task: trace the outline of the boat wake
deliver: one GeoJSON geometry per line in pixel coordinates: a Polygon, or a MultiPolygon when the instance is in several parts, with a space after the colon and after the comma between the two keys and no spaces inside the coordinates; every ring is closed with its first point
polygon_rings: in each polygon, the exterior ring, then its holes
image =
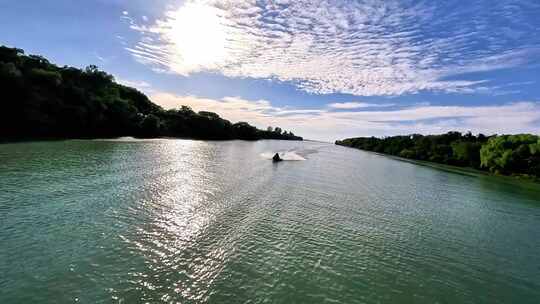
{"type": "MultiPolygon", "coordinates": [[[[306,160],[305,158],[300,155],[295,152],[297,151],[279,151],[281,152],[277,152],[282,160],[285,161],[302,161],[306,160]]],[[[276,152],[265,152],[260,154],[263,158],[270,160],[274,156],[276,152]]]]}

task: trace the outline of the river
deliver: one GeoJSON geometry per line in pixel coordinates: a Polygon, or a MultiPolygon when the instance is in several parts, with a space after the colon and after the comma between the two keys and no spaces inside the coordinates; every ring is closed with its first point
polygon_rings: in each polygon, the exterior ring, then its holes
{"type": "Polygon", "coordinates": [[[0,303],[383,303],[540,303],[540,189],[538,185],[502,178],[440,170],[326,143],[274,141],[220,141],[214,142],[170,139],[136,140],[127,138],[115,140],[78,140],[0,144],[0,303]],[[272,163],[268,158],[276,151],[287,152],[286,162],[272,163]]]}

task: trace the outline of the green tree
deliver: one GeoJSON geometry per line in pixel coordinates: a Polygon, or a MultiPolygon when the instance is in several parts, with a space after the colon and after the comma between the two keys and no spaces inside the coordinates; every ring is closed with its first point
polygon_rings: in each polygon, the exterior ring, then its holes
{"type": "Polygon", "coordinates": [[[481,166],[492,172],[505,174],[512,173],[520,173],[524,174],[535,173],[530,171],[540,159],[537,152],[536,154],[539,137],[534,135],[526,134],[520,134],[516,135],[509,135],[497,136],[490,138],[486,144],[480,149],[481,166]]]}
{"type": "Polygon", "coordinates": [[[352,138],[336,141],[336,144],[371,151],[399,156],[407,158],[460,166],[467,166],[503,174],[520,174],[540,176],[540,140],[538,136],[529,134],[508,135],[487,137],[482,134],[475,136],[469,132],[463,135],[458,132],[449,132],[445,134],[424,136],[416,134],[405,136],[394,136],[382,138],[368,137],[352,138]]]}
{"type": "Polygon", "coordinates": [[[452,154],[457,164],[461,164],[473,167],[479,167],[480,163],[480,151],[482,144],[478,142],[472,142],[470,138],[467,138],[468,141],[456,141],[451,144],[452,150],[452,154]]]}
{"type": "Polygon", "coordinates": [[[141,134],[146,137],[151,137],[158,136],[160,133],[161,123],[159,117],[153,114],[149,114],[144,117],[141,122],[141,134]]]}
{"type": "Polygon", "coordinates": [[[135,89],[116,83],[112,75],[100,70],[97,66],[91,65],[82,70],[67,66],[59,67],[51,63],[44,57],[35,55],[25,55],[23,50],[0,46],[0,81],[3,85],[1,104],[2,109],[0,123],[0,140],[7,140],[25,138],[54,137],[60,138],[81,137],[142,136],[159,136],[186,137],[206,139],[290,139],[299,140],[303,138],[288,134],[276,133],[258,129],[246,123],[232,124],[215,113],[206,111],[195,113],[188,105],[175,110],[165,110],[150,101],[147,96],[135,89]]]}

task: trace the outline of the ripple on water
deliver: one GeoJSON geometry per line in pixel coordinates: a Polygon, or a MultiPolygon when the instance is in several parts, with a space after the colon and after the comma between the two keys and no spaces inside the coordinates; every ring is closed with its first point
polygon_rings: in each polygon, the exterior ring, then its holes
{"type": "Polygon", "coordinates": [[[539,190],[518,190],[503,183],[497,188],[480,177],[463,176],[327,144],[272,141],[250,142],[210,142],[181,140],[74,141],[4,145],[0,151],[0,183],[5,191],[0,192],[0,256],[6,257],[0,264],[2,294],[0,303],[34,302],[46,299],[56,302],[137,302],[227,303],[250,302],[297,303],[325,302],[348,303],[537,303],[540,298],[540,244],[536,241],[540,228],[539,190]],[[273,164],[260,155],[269,151],[296,151],[305,161],[273,164]]]}

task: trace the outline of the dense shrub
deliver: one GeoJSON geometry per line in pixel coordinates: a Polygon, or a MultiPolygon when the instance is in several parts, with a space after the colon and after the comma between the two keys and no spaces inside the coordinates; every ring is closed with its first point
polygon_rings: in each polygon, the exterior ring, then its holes
{"type": "Polygon", "coordinates": [[[500,174],[511,174],[528,175],[540,177],[540,136],[528,134],[507,135],[487,137],[481,134],[475,136],[470,133],[462,134],[458,132],[450,132],[442,135],[431,135],[425,136],[416,134],[407,136],[396,136],[381,138],[351,138],[336,142],[336,144],[355,148],[398,156],[411,159],[428,161],[445,164],[477,168],[500,174]]]}

